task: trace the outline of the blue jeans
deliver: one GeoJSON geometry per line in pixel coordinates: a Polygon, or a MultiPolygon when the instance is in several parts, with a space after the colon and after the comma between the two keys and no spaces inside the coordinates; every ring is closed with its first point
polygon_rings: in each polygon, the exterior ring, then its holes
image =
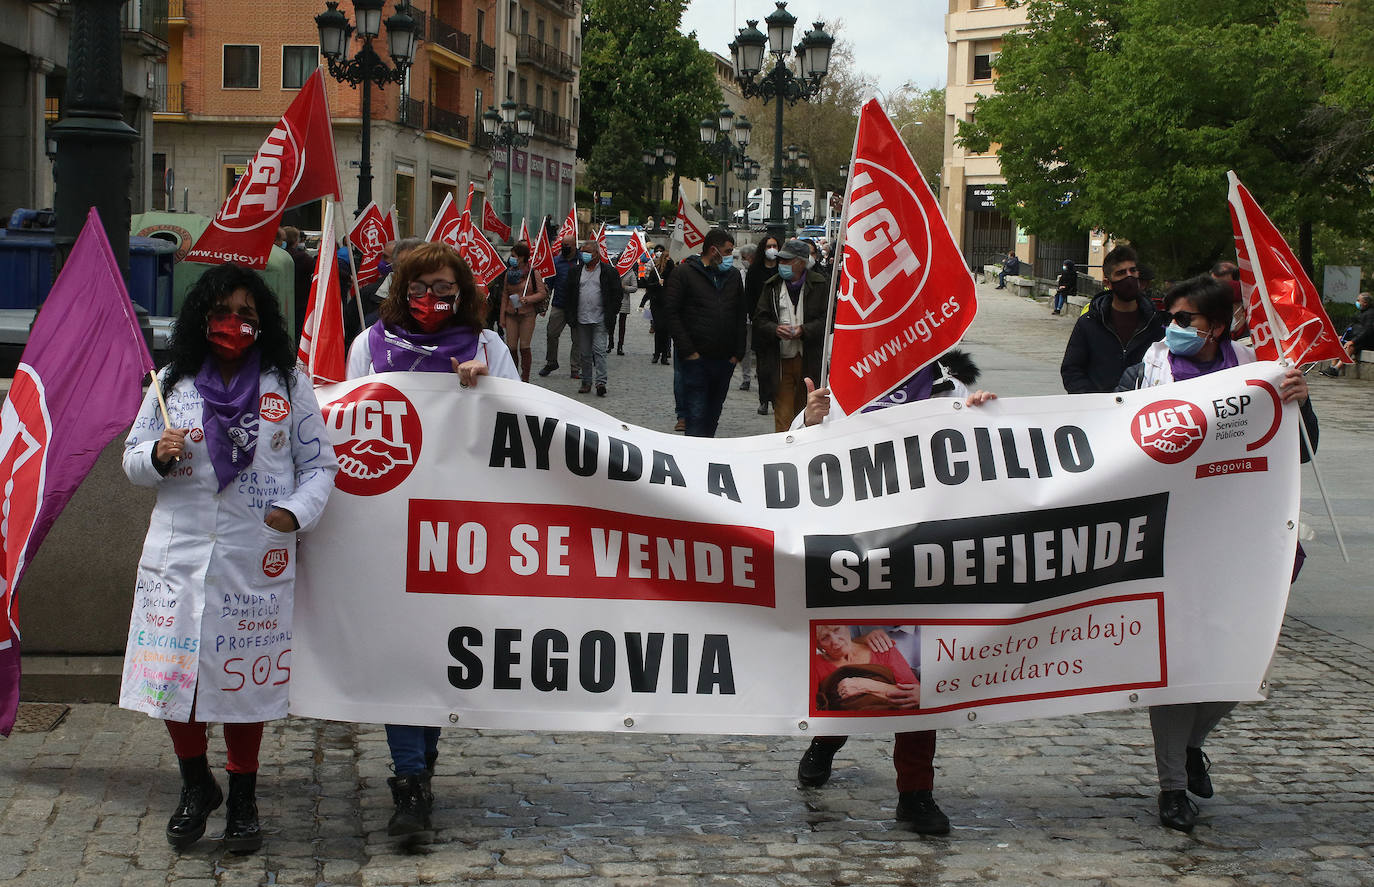
{"type": "Polygon", "coordinates": [[[1061,289],[1056,291],[1054,298],[1054,303],[1053,310],[1057,311],[1061,311],[1067,301],[1068,295],[1067,290],[1061,289]]]}
{"type": "Polygon", "coordinates": [[[399,776],[419,775],[427,770],[427,758],[431,759],[437,756],[437,746],[441,729],[437,727],[427,727],[387,724],[385,728],[395,774],[399,776]]]}
{"type": "Polygon", "coordinates": [[[673,352],[673,365],[674,369],[673,386],[675,405],[675,418],[685,421],[686,417],[685,395],[684,390],[683,361],[679,348],[673,352]]]}
{"type": "Polygon", "coordinates": [[[714,437],[735,367],[729,359],[699,357],[695,360],[683,359],[681,363],[686,417],[685,435],[695,437],[714,437]]]}

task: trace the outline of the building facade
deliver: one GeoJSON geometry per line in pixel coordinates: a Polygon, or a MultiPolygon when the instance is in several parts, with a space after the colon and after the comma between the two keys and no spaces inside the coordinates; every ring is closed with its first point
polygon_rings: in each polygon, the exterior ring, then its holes
{"type": "MultiPolygon", "coordinates": [[[[470,185],[475,189],[474,210],[480,212],[482,201],[503,196],[505,156],[482,131],[482,113],[509,96],[535,114],[535,138],[514,158],[516,213],[566,212],[572,201],[572,147],[575,143],[576,65],[571,51],[554,60],[558,74],[548,74],[547,42],[534,35],[556,17],[548,38],[580,48],[578,4],[561,0],[418,0],[406,10],[416,21],[419,40],[403,83],[371,88],[371,193],[380,208],[396,207],[400,235],[424,235],[447,194],[463,200],[470,185]]],[[[213,215],[245,169],[267,133],[321,59],[314,16],[325,9],[241,0],[171,0],[166,61],[155,70],[156,130],[150,162],[152,179],[174,185],[154,195],[153,206],[213,215]]],[[[325,77],[345,208],[356,210],[361,149],[362,90],[325,77]]],[[[319,206],[289,211],[285,223],[308,229],[319,228],[319,206]]],[[[385,29],[372,46],[387,61],[385,29]]],[[[353,20],[351,3],[340,7],[353,20]]],[[[396,8],[388,1],[383,20],[396,8]]]]}
{"type": "Polygon", "coordinates": [[[488,98],[491,106],[509,100],[534,114],[534,129],[528,145],[493,151],[490,200],[501,215],[518,229],[520,218],[529,219],[532,227],[547,214],[557,225],[573,204],[578,120],[580,108],[579,79],[582,45],[580,0],[496,0],[499,25],[495,46],[497,74],[495,88],[488,98]]]}
{"type": "MultiPolygon", "coordinates": [[[[53,146],[47,131],[62,115],[67,73],[72,9],[68,2],[33,2],[29,0],[0,0],[0,110],[6,123],[0,136],[0,209],[7,217],[16,208],[45,208],[54,206],[53,146]]],[[[121,57],[125,121],[140,134],[133,147],[133,176],[129,201],[135,214],[148,207],[153,187],[148,171],[151,165],[155,60],[166,54],[168,46],[167,0],[130,0],[121,9],[123,45],[121,57]]]]}

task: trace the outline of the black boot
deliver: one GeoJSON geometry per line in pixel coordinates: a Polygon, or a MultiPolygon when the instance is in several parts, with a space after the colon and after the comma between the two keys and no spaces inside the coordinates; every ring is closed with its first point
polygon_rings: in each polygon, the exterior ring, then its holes
{"type": "Polygon", "coordinates": [[[799,764],[797,774],[798,783],[806,787],[821,787],[827,783],[832,773],[833,759],[842,744],[824,742],[813,738],[799,764]]]}
{"type": "Polygon", "coordinates": [[[168,822],[166,833],[169,844],[177,850],[186,849],[204,834],[207,817],[224,802],[223,793],[209,770],[206,756],[202,755],[195,758],[178,759],[183,783],[178,805],[168,822]]]}
{"type": "Polygon", "coordinates": [[[428,781],[423,774],[392,777],[387,780],[391,789],[396,809],[388,824],[388,836],[406,836],[431,829],[431,803],[428,787],[428,781]]]}
{"type": "Polygon", "coordinates": [[[260,848],[263,842],[255,795],[256,773],[237,773],[229,772],[229,789],[223,845],[225,849],[238,854],[252,853],[260,848]]]}

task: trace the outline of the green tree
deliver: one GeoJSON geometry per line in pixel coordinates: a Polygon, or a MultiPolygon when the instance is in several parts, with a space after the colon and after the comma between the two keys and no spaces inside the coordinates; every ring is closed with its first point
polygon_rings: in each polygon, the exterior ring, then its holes
{"type": "Polygon", "coordinates": [[[700,49],[694,36],[677,31],[688,0],[587,0],[584,9],[578,156],[587,162],[588,176],[596,188],[615,193],[613,209],[626,208],[642,214],[649,176],[640,159],[642,150],[661,144],[676,151],[678,174],[703,178],[716,167],[699,145],[698,122],[714,115],[723,100],[710,54],[700,49]]]}
{"type": "Polygon", "coordinates": [[[941,88],[922,89],[909,82],[891,95],[887,111],[933,192],[939,196],[944,150],[945,89],[941,88]]]}
{"type": "Polygon", "coordinates": [[[1309,266],[1312,223],[1346,224],[1370,205],[1368,167],[1361,174],[1358,159],[1326,150],[1349,117],[1327,89],[1332,76],[1330,46],[1314,32],[1302,0],[1232,0],[1226,3],[1182,4],[1168,0],[1033,0],[1027,4],[1028,26],[1005,37],[997,67],[997,92],[976,102],[973,121],[960,124],[960,137],[970,151],[996,149],[1008,184],[1003,208],[1022,226],[1043,236],[1064,239],[1094,228],[1134,243],[1165,278],[1190,274],[1233,252],[1225,172],[1232,168],[1281,227],[1301,231],[1300,252],[1309,266]]]}

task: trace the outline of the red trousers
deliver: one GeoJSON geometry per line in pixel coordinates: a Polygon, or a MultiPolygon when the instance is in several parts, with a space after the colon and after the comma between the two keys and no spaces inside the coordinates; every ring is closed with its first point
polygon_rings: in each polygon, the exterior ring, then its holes
{"type": "MultiPolygon", "coordinates": [[[[933,789],[934,770],[933,765],[936,743],[935,730],[896,732],[893,761],[897,776],[897,789],[899,793],[933,789]]],[[[816,738],[816,742],[838,748],[844,745],[848,736],[824,736],[816,738]]]]}
{"type": "MultiPolygon", "coordinates": [[[[226,769],[232,773],[256,773],[260,767],[258,758],[264,726],[262,722],[249,723],[224,723],[223,729],[227,751],[226,769]]],[[[205,755],[208,748],[208,725],[194,720],[184,723],[169,720],[164,722],[171,737],[177,758],[193,758],[205,755]]]]}

